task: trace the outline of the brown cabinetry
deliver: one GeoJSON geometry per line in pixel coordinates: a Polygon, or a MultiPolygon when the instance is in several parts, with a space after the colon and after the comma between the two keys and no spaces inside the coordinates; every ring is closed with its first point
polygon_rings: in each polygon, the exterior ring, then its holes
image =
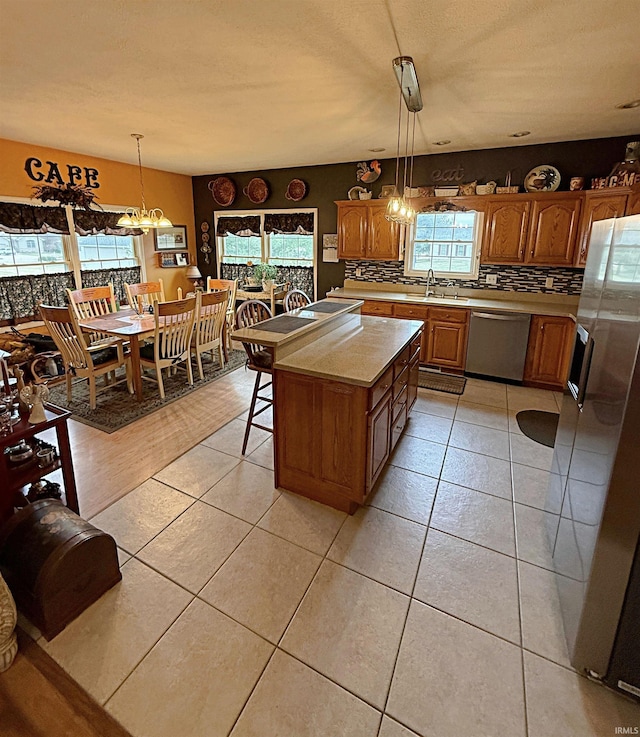
{"type": "Polygon", "coordinates": [[[545,265],[572,265],[574,251],[577,235],[581,203],[580,198],[572,198],[547,196],[533,201],[531,211],[528,245],[525,261],[532,264],[545,265]]]}
{"type": "Polygon", "coordinates": [[[559,390],[563,389],[567,376],[571,354],[575,324],[571,318],[533,315],[531,322],[528,347],[524,373],[524,384],[539,386],[543,388],[559,390]]]}
{"type": "Polygon", "coordinates": [[[586,265],[587,250],[593,223],[601,220],[623,216],[627,203],[627,195],[613,192],[605,195],[598,192],[586,193],[580,224],[578,239],[578,247],[576,253],[576,266],[582,267],[586,265]]]}
{"type": "Polygon", "coordinates": [[[375,300],[365,300],[361,312],[366,315],[379,316],[391,316],[404,319],[422,320],[424,324],[419,355],[419,363],[462,371],[465,367],[469,320],[469,310],[461,308],[449,308],[388,302],[375,300]]]}
{"type": "Polygon", "coordinates": [[[274,371],[275,401],[276,484],[353,514],[375,484],[405,426],[408,412],[417,394],[417,336],[396,356],[373,386],[366,387],[279,370],[274,371]]]}
{"type": "Polygon", "coordinates": [[[640,214],[640,188],[639,188],[629,193],[626,204],[625,215],[635,215],[640,214]]]}
{"type": "Polygon", "coordinates": [[[486,211],[484,234],[481,259],[484,263],[507,264],[523,262],[524,254],[527,243],[528,227],[531,202],[527,200],[519,200],[495,201],[489,203],[486,211]]]}
{"type": "Polygon", "coordinates": [[[566,192],[562,193],[539,193],[489,196],[485,211],[485,222],[480,262],[492,264],[534,264],[546,266],[564,266],[573,264],[583,193],[566,192]]]}
{"type": "Polygon", "coordinates": [[[400,259],[400,226],[396,223],[392,223],[385,219],[386,202],[354,201],[336,203],[338,207],[338,257],[344,259],[395,260],[400,259]]]}
{"type": "Polygon", "coordinates": [[[434,308],[430,308],[428,324],[428,336],[425,342],[426,348],[423,363],[453,369],[465,370],[469,314],[468,310],[434,308]]]}

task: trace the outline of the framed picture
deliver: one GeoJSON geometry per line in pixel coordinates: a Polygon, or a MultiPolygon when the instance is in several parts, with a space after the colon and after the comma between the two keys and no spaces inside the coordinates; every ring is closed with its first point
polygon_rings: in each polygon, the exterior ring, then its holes
{"type": "Polygon", "coordinates": [[[381,194],[380,192],[379,198],[388,198],[393,196],[395,191],[395,185],[383,185],[381,189],[381,194]]]}
{"type": "Polygon", "coordinates": [[[176,265],[180,267],[187,266],[188,262],[186,254],[178,253],[180,254],[176,254],[175,261],[176,259],[176,265]]]}
{"type": "Polygon", "coordinates": [[[154,246],[156,251],[183,251],[187,250],[187,235],[186,226],[180,225],[176,225],[169,228],[159,228],[153,230],[154,238],[154,246]]]}

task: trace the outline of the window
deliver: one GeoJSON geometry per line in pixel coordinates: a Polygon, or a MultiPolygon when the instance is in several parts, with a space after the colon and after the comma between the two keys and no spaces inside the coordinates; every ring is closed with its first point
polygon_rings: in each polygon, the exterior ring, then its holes
{"type": "Polygon", "coordinates": [[[48,273],[69,271],[71,267],[65,251],[65,236],[54,234],[9,234],[0,232],[0,276],[19,276],[48,273]]]}
{"type": "MultiPolygon", "coordinates": [[[[244,236],[229,234],[217,237],[218,246],[221,263],[245,265],[248,261],[270,263],[276,266],[299,266],[314,267],[315,235],[292,233],[266,233],[264,227],[265,216],[269,212],[244,212],[242,213],[226,213],[220,217],[233,217],[237,216],[247,218],[253,216],[259,219],[259,235],[244,236]]],[[[290,211],[277,211],[281,213],[294,212],[301,212],[298,210],[290,211]]],[[[254,232],[258,231],[257,220],[254,232]]]]}
{"type": "Polygon", "coordinates": [[[121,268],[137,266],[139,262],[136,253],[135,236],[118,236],[99,234],[100,235],[77,236],[78,247],[81,269],[86,270],[91,270],[113,268],[121,268]]]}
{"type": "Polygon", "coordinates": [[[482,214],[474,211],[447,211],[439,212],[418,213],[415,224],[408,234],[408,240],[405,257],[405,274],[422,276],[431,268],[439,276],[478,279],[481,222],[482,214]]]}
{"type": "Polygon", "coordinates": [[[267,245],[267,261],[275,265],[294,265],[309,266],[313,264],[313,256],[314,244],[312,235],[286,234],[274,234],[266,235],[267,245]]]}
{"type": "Polygon", "coordinates": [[[245,237],[230,234],[224,237],[220,237],[222,261],[228,263],[245,264],[249,261],[258,262],[262,261],[262,239],[257,236],[247,236],[245,237]]]}

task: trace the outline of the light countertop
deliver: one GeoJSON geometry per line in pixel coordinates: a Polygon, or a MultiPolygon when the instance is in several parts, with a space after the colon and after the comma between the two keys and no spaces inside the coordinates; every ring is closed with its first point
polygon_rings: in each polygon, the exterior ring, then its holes
{"type": "Polygon", "coordinates": [[[423,288],[421,292],[411,291],[400,291],[397,285],[358,283],[357,288],[352,282],[343,287],[330,292],[328,296],[347,299],[387,301],[400,303],[463,308],[503,312],[505,311],[538,315],[570,317],[575,320],[579,299],[579,295],[556,295],[513,292],[495,292],[488,290],[460,290],[460,298],[425,297],[423,288]],[[471,296],[475,292],[480,292],[481,296],[471,296]]]}
{"type": "Polygon", "coordinates": [[[354,313],[332,330],[273,364],[274,368],[291,372],[368,387],[372,386],[409,341],[418,334],[423,325],[421,321],[365,316],[354,313]]]}

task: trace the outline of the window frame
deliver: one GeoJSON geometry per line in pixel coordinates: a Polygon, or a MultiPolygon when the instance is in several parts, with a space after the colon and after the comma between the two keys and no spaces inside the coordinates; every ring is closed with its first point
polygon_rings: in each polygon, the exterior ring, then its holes
{"type": "MultiPolygon", "coordinates": [[[[75,230],[73,218],[73,207],[69,205],[61,205],[50,203],[43,203],[37,202],[38,206],[49,207],[61,207],[65,209],[70,234],[58,234],[62,239],[65,258],[65,264],[69,267],[68,271],[73,273],[76,289],[82,289],[82,281],[81,277],[82,263],[80,256],[78,236],[75,230]]],[[[141,270],[141,280],[146,281],[146,265],[144,243],[145,235],[140,236],[133,236],[135,257],[141,270]]],[[[0,196],[1,201],[10,203],[34,205],[33,199],[24,197],[0,196]]],[[[104,204],[101,209],[109,211],[125,213],[127,207],[120,205],[114,205],[104,204]]],[[[46,262],[36,262],[33,266],[44,264],[46,262]]],[[[16,234],[26,236],[41,234],[16,234]]],[[[47,272],[51,273],[67,273],[65,272],[47,272]]]]}
{"type": "MultiPolygon", "coordinates": [[[[313,270],[314,286],[317,293],[318,236],[318,208],[295,208],[277,208],[227,211],[214,211],[213,233],[217,234],[217,227],[219,218],[229,217],[260,216],[261,261],[268,264],[271,257],[270,248],[270,234],[264,233],[264,225],[265,215],[270,214],[293,213],[311,213],[314,217],[313,248],[312,252],[313,256],[311,263],[290,263],[290,267],[310,265],[313,270]]],[[[219,279],[224,256],[224,236],[215,235],[216,242],[217,274],[219,279]]],[[[286,269],[288,266],[276,265],[286,269]]]]}
{"type": "MultiPolygon", "coordinates": [[[[448,271],[434,271],[434,278],[451,279],[456,279],[468,281],[474,281],[479,279],[480,263],[484,217],[484,212],[477,210],[469,210],[465,212],[474,212],[476,216],[474,222],[474,229],[472,241],[471,270],[466,272],[448,271]]],[[[405,228],[404,261],[404,276],[410,276],[427,277],[428,269],[418,269],[412,268],[414,253],[415,234],[416,234],[419,215],[429,213],[418,213],[415,222],[410,226],[405,228]]],[[[458,244],[453,240],[448,243],[454,247],[467,244],[468,240],[458,244]]],[[[440,214],[445,214],[450,211],[444,211],[440,214]]]]}

